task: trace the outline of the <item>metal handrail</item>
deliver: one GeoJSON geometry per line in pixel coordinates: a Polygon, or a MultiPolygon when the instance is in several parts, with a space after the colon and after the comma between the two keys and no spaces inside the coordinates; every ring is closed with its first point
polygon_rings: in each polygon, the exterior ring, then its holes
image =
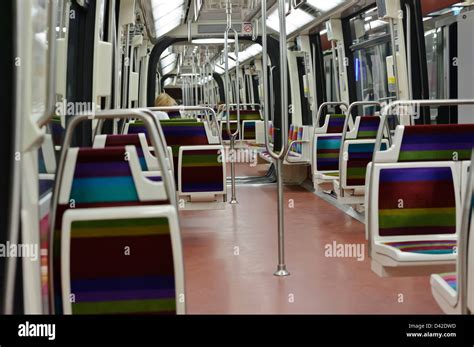
{"type": "MultiPolygon", "coordinates": [[[[339,156],[339,172],[342,173],[342,168],[345,155],[343,152],[344,148],[344,145],[347,133],[347,129],[349,124],[349,119],[352,115],[352,111],[355,107],[364,106],[380,106],[381,108],[381,103],[377,101],[358,101],[350,104],[346,114],[344,125],[342,133],[341,140],[339,156]]],[[[344,190],[342,184],[342,175],[340,175],[339,190],[339,196],[344,198],[344,190]]]]}
{"type": "Polygon", "coordinates": [[[52,119],[55,114],[56,108],[56,45],[56,24],[57,6],[56,1],[53,0],[49,2],[48,20],[49,19],[48,51],[47,70],[47,85],[46,90],[47,90],[45,110],[43,115],[38,119],[37,123],[40,128],[47,124],[52,119]]]}
{"type": "MultiPolygon", "coordinates": [[[[165,154],[165,148],[163,148],[159,139],[159,135],[153,119],[149,114],[141,110],[131,109],[123,109],[119,110],[108,110],[99,112],[92,117],[88,114],[82,114],[72,117],[66,130],[61,150],[59,165],[58,165],[53,193],[53,197],[51,200],[51,217],[53,222],[50,226],[49,243],[52,248],[55,236],[55,223],[56,213],[62,181],[62,177],[64,172],[66,156],[71,144],[74,131],[78,124],[84,121],[95,119],[101,119],[106,120],[136,118],[141,119],[149,132],[149,137],[155,150],[156,155],[162,169],[161,171],[166,192],[171,204],[177,208],[177,199],[174,187],[171,189],[174,180],[169,170],[166,169],[165,154]]],[[[55,294],[54,277],[54,272],[50,272],[49,280],[50,291],[53,298],[55,294]]],[[[54,258],[52,249],[49,250],[49,263],[54,264],[54,258]]],[[[51,300],[51,312],[54,312],[55,304],[55,300],[51,300]]]]}
{"type": "Polygon", "coordinates": [[[280,69],[282,94],[281,101],[281,109],[282,127],[281,131],[282,143],[282,147],[278,155],[270,147],[268,129],[269,118],[268,87],[268,68],[267,45],[267,30],[266,26],[267,12],[267,0],[261,0],[262,27],[262,47],[263,66],[264,116],[264,124],[265,146],[268,153],[276,162],[278,201],[278,263],[276,272],[273,274],[276,276],[288,276],[289,274],[286,268],[284,249],[284,197],[282,175],[283,160],[287,154],[289,148],[288,139],[288,72],[286,67],[287,63],[286,29],[285,0],[279,0],[279,4],[278,9],[280,25],[279,32],[280,30],[280,69]]]}
{"type": "Polygon", "coordinates": [[[471,164],[470,173],[467,185],[468,189],[464,200],[463,217],[459,239],[458,256],[458,264],[459,268],[457,271],[459,275],[457,279],[458,283],[458,293],[456,306],[460,306],[460,314],[468,314],[467,300],[468,286],[467,276],[468,264],[469,238],[474,236],[474,235],[470,235],[470,225],[473,221],[474,216],[471,215],[472,203],[474,192],[474,150],[471,157],[471,164]]]}
{"type": "Polygon", "coordinates": [[[232,26],[232,5],[230,0],[228,0],[226,4],[227,22],[227,27],[224,34],[224,39],[225,43],[224,45],[225,67],[225,99],[227,115],[227,132],[230,139],[231,165],[231,195],[230,204],[237,204],[236,192],[235,163],[233,156],[235,148],[235,140],[241,131],[240,126],[240,87],[239,72],[240,68],[239,61],[239,42],[238,33],[232,26]],[[231,130],[230,120],[229,88],[229,56],[228,52],[229,48],[229,33],[234,32],[234,44],[235,58],[236,66],[235,64],[236,78],[236,93],[237,115],[237,128],[233,134],[231,130]]]}
{"type": "Polygon", "coordinates": [[[347,111],[349,107],[348,103],[344,102],[339,102],[335,101],[337,102],[325,102],[321,104],[316,115],[316,119],[313,119],[313,125],[315,128],[319,127],[319,123],[322,113],[326,107],[327,108],[329,106],[345,106],[345,107],[347,111]]]}

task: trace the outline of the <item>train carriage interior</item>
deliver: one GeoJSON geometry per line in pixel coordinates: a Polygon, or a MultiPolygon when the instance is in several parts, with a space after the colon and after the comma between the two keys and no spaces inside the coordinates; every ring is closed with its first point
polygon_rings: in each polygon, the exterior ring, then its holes
{"type": "Polygon", "coordinates": [[[474,145],[474,1],[438,0],[14,0],[5,3],[6,18],[1,24],[9,54],[4,74],[1,150],[0,309],[4,315],[243,314],[293,314],[472,315],[474,311],[474,250],[473,225],[474,177],[471,168],[474,145]]]}

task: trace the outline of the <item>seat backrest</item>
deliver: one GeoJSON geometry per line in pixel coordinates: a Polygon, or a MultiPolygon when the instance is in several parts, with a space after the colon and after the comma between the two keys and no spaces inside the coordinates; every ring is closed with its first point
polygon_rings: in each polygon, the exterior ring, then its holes
{"type": "Polygon", "coordinates": [[[342,133],[344,126],[346,115],[340,114],[330,114],[326,116],[325,126],[324,124],[324,128],[327,124],[327,128],[326,133],[331,134],[338,133],[342,133]]]}
{"type": "Polygon", "coordinates": [[[378,181],[377,197],[378,205],[377,217],[378,225],[378,236],[383,237],[395,237],[418,236],[448,234],[456,235],[459,219],[459,202],[460,198],[458,190],[454,187],[460,182],[455,173],[453,163],[448,163],[444,166],[418,167],[400,167],[394,166],[381,168],[377,177],[378,181]]]}
{"type": "Polygon", "coordinates": [[[56,312],[77,314],[152,313],[168,313],[177,311],[176,293],[183,293],[182,264],[179,232],[176,209],[169,202],[163,182],[153,182],[145,178],[140,168],[136,147],[132,145],[123,147],[93,148],[72,148],[68,149],[55,211],[53,252],[54,298],[56,312]],[[175,280],[176,272],[179,278],[175,280]]]}
{"type": "Polygon", "coordinates": [[[51,119],[50,123],[51,127],[51,132],[54,146],[61,146],[65,134],[65,130],[61,123],[61,119],[59,116],[55,116],[51,119]]]}
{"type": "MultiPolygon", "coordinates": [[[[94,148],[115,147],[117,146],[122,147],[129,145],[136,146],[137,152],[139,158],[141,169],[145,171],[152,170],[157,170],[157,163],[155,163],[154,167],[150,168],[146,158],[145,153],[149,156],[151,156],[150,152],[148,148],[148,144],[144,133],[137,134],[115,135],[97,135],[94,140],[94,148]]],[[[156,162],[156,158],[154,158],[156,162]]]]}
{"type": "Polygon", "coordinates": [[[398,133],[402,133],[398,158],[398,162],[427,161],[455,161],[470,160],[471,153],[474,146],[474,124],[458,124],[454,125],[424,125],[397,127],[397,133],[395,137],[400,136],[398,133]]]}
{"type": "Polygon", "coordinates": [[[380,125],[381,119],[379,116],[362,116],[356,118],[355,126],[354,127],[356,130],[356,139],[374,139],[377,137],[377,133],[380,125]]]}
{"type": "MultiPolygon", "coordinates": [[[[247,110],[241,110],[240,113],[240,121],[242,122],[245,120],[262,120],[262,118],[259,111],[247,110]]],[[[235,110],[231,110],[230,113],[230,119],[228,120],[237,120],[237,111],[235,110]]]]}

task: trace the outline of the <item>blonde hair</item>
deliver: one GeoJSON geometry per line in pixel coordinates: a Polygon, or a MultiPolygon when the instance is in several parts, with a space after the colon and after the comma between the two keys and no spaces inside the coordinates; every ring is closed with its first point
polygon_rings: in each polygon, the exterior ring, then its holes
{"type": "Polygon", "coordinates": [[[170,96],[166,93],[161,93],[155,100],[155,106],[159,107],[160,106],[176,106],[177,104],[177,102],[170,96]]]}

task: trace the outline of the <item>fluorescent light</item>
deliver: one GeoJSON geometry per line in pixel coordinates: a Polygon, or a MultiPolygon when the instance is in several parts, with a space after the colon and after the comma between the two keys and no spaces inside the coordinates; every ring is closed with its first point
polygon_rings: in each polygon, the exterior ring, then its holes
{"type": "Polygon", "coordinates": [[[423,21],[427,21],[433,18],[431,17],[427,16],[429,17],[425,17],[424,16],[423,21]]]}
{"type": "Polygon", "coordinates": [[[307,4],[308,4],[319,10],[323,12],[327,12],[335,8],[344,2],[344,0],[307,0],[307,4]]]}
{"type": "MultiPolygon", "coordinates": [[[[299,9],[291,11],[291,14],[286,17],[286,29],[288,35],[294,32],[307,24],[315,19],[313,16],[299,9]]],[[[279,31],[279,21],[278,8],[275,8],[268,17],[267,22],[267,26],[271,28],[276,31],[279,31]]]]}
{"type": "Polygon", "coordinates": [[[158,38],[166,34],[180,25],[183,17],[185,9],[184,4],[185,0],[175,0],[171,1],[167,0],[152,0],[152,7],[153,17],[155,22],[156,34],[157,38],[158,38]]]}
{"type": "MultiPolygon", "coordinates": [[[[192,43],[195,44],[225,44],[225,40],[220,38],[206,38],[202,39],[198,39],[192,40],[192,43]]],[[[233,39],[228,39],[228,43],[233,43],[236,41],[233,39]]]]}
{"type": "Polygon", "coordinates": [[[320,36],[328,34],[327,33],[327,29],[322,29],[324,30],[320,31],[320,36]]]}

